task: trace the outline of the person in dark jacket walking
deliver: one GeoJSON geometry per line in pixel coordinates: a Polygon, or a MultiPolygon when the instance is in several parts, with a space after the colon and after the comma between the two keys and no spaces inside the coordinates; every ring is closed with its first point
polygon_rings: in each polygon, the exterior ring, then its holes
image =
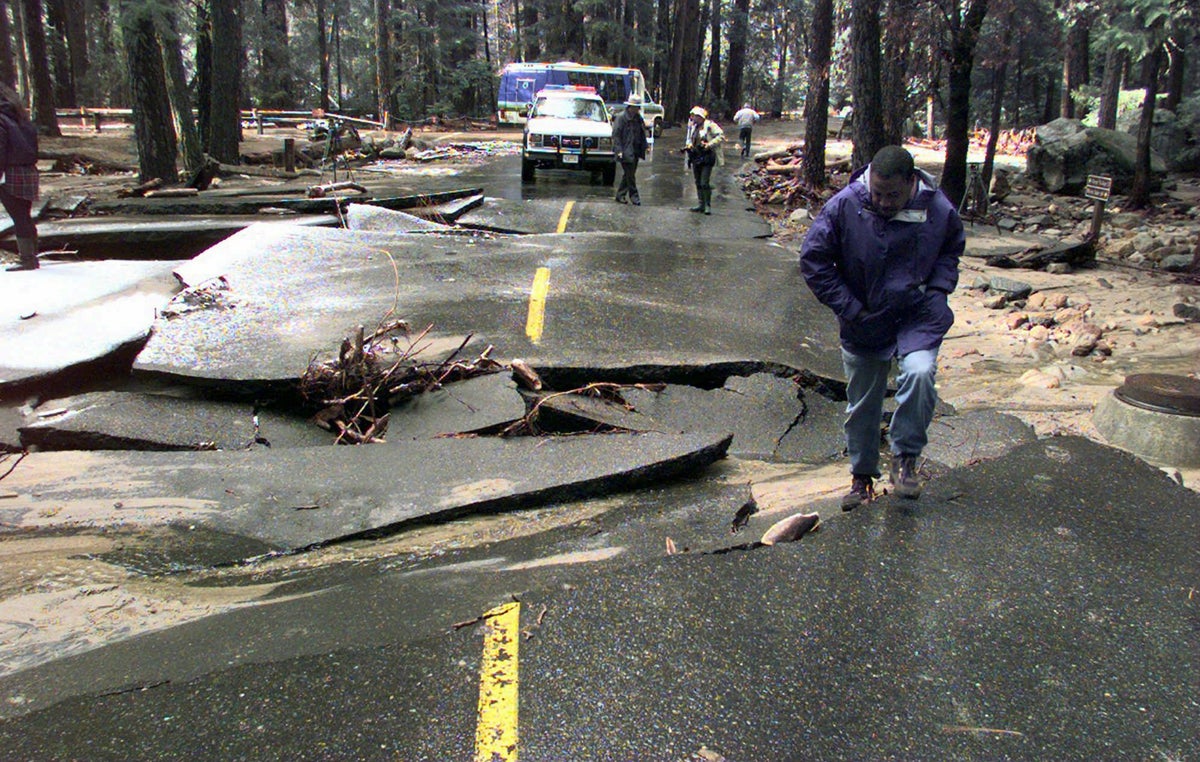
{"type": "Polygon", "coordinates": [[[613,138],[614,158],[623,171],[615,198],[620,203],[630,202],[635,205],[640,205],[640,197],[636,183],[636,173],[639,160],[646,158],[647,144],[645,123],[641,115],[643,100],[642,95],[630,94],[625,103],[625,107],[615,118],[613,124],[613,138]]]}
{"type": "Polygon", "coordinates": [[[953,205],[928,174],[915,168],[912,156],[900,146],[888,146],[877,152],[868,166],[853,174],[848,185],[824,206],[805,237],[800,258],[802,273],[809,288],[838,318],[848,397],[845,427],[852,477],[851,491],[842,499],[842,510],[850,510],[872,499],[879,470],[882,411],[892,359],[898,359],[896,406],[890,426],[891,480],[896,495],[914,500],[922,492],[916,463],[927,442],[927,432],[937,400],[935,377],[938,350],[955,317],[946,300],[957,284],[959,259],[965,248],[964,228],[953,205]]]}
{"type": "Polygon", "coordinates": [[[31,215],[32,205],[39,193],[38,173],[36,168],[38,141],[36,128],[31,122],[19,96],[8,85],[0,84],[0,175],[0,201],[12,220],[20,259],[19,264],[9,267],[8,270],[33,270],[39,267],[37,252],[37,231],[31,215]]]}

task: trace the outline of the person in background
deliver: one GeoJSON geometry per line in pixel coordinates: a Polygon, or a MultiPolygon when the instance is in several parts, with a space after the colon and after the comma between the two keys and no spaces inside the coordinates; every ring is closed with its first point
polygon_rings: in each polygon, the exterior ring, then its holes
{"type": "Polygon", "coordinates": [[[735,113],[734,117],[734,121],[739,128],[739,141],[742,147],[741,152],[741,157],[746,158],[750,156],[751,137],[754,124],[761,118],[760,114],[752,108],[749,103],[745,103],[742,109],[735,113]]]}
{"type": "Polygon", "coordinates": [[[629,203],[640,205],[640,197],[636,183],[636,173],[639,160],[646,158],[647,144],[645,123],[641,115],[643,97],[637,94],[630,94],[625,103],[625,107],[615,118],[613,124],[613,138],[614,158],[622,170],[622,175],[615,198],[618,203],[629,203]]]}
{"type": "Polygon", "coordinates": [[[723,164],[723,156],[719,146],[724,140],[724,133],[720,126],[708,119],[708,112],[698,105],[690,110],[685,144],[681,151],[685,154],[687,166],[692,167],[699,203],[690,210],[711,215],[711,176],[714,165],[723,164]]]}
{"type": "Polygon", "coordinates": [[[32,203],[38,199],[39,183],[37,167],[38,139],[36,127],[32,124],[19,96],[10,86],[0,83],[0,187],[0,201],[12,220],[20,259],[17,265],[9,266],[8,270],[33,270],[39,267],[37,252],[37,231],[31,215],[32,203]]]}
{"type": "Polygon", "coordinates": [[[852,483],[840,506],[847,511],[873,499],[879,471],[882,414],[892,360],[898,360],[896,405],[889,430],[891,457],[890,479],[897,496],[915,500],[921,493],[917,462],[927,442],[927,432],[937,401],[935,377],[938,350],[955,317],[946,300],[957,284],[959,261],[965,247],[964,228],[952,202],[939,190],[931,176],[915,168],[912,155],[900,146],[886,146],[877,152],[868,166],[853,173],[847,186],[826,203],[806,235],[799,263],[808,288],[838,316],[843,363],[847,379],[847,418],[845,424],[852,483]]]}

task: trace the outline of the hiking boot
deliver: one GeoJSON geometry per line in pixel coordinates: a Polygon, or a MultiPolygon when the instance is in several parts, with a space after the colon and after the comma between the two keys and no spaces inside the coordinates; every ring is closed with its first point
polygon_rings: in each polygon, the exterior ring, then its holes
{"type": "Polygon", "coordinates": [[[905,499],[915,499],[920,496],[922,487],[919,481],[917,470],[917,455],[894,455],[891,463],[890,478],[895,494],[905,499]]]}
{"type": "Polygon", "coordinates": [[[869,476],[853,475],[852,484],[849,492],[841,499],[841,507],[843,511],[850,511],[859,506],[872,500],[874,496],[873,478],[869,476]]]}

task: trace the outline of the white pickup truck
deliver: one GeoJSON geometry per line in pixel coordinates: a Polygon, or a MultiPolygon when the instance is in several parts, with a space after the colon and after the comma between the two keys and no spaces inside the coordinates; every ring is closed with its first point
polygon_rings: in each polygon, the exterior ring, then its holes
{"type": "Polygon", "coordinates": [[[522,181],[533,181],[536,168],[579,169],[600,172],[605,185],[611,185],[615,177],[615,169],[611,120],[603,99],[591,87],[561,86],[547,88],[538,92],[530,108],[524,130],[522,150],[522,181]]]}

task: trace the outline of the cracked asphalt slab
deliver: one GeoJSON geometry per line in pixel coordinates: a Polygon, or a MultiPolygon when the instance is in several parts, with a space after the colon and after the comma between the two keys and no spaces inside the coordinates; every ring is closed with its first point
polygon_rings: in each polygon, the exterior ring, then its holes
{"type": "MultiPolygon", "coordinates": [[[[704,746],[734,760],[855,759],[1030,759],[1190,758],[1200,750],[1195,733],[1198,635],[1195,629],[1200,498],[1131,456],[1076,437],[1030,442],[995,460],[950,470],[914,502],[886,497],[846,515],[822,506],[823,528],[790,545],[744,549],[727,534],[724,546],[667,556],[634,551],[548,575],[546,567],[507,569],[494,559],[521,556],[520,541],[470,552],[447,574],[396,571],[356,579],[337,589],[213,618],[203,630],[245,639],[229,669],[196,668],[196,661],[223,657],[196,651],[197,625],[143,637],[129,644],[0,679],[10,718],[0,723],[0,740],[15,758],[61,759],[87,748],[91,759],[191,758],[197,755],[264,759],[455,759],[471,754],[481,634],[477,627],[451,628],[473,604],[476,614],[516,594],[522,602],[520,753],[521,759],[684,759],[704,746]],[[313,653],[282,659],[257,650],[277,634],[300,639],[334,593],[344,606],[357,601],[366,619],[335,643],[320,638],[313,653]],[[127,679],[14,718],[26,690],[68,666],[76,684],[93,671],[127,679]],[[422,613],[440,624],[434,633],[410,626],[422,613]]],[[[599,527],[584,525],[534,540],[546,554],[583,542],[599,527]]],[[[703,532],[721,533],[735,495],[721,509],[691,512],[703,532]]],[[[762,531],[766,517],[745,531],[762,531]]]]}
{"type": "MultiPolygon", "coordinates": [[[[940,410],[925,470],[934,477],[919,502],[886,496],[847,514],[836,505],[845,467],[812,449],[804,465],[722,460],[617,496],[547,504],[505,516],[525,531],[495,542],[474,523],[475,539],[404,546],[399,538],[347,540],[312,566],[263,563],[214,571],[207,584],[269,585],[249,606],[0,676],[0,747],[13,759],[461,759],[470,756],[480,684],[481,613],[514,597],[522,601],[520,756],[529,759],[687,759],[704,746],[734,760],[903,758],[1022,759],[1190,758],[1197,755],[1196,653],[1197,497],[1135,458],[1079,438],[1033,440],[1028,428],[1005,416],[940,410]],[[762,548],[756,541],[774,521],[799,510],[821,512],[821,528],[793,544],[762,548]],[[730,534],[733,516],[757,504],[743,532],[730,534]]],[[[412,305],[449,326],[433,353],[452,350],[469,330],[454,321],[494,315],[478,334],[510,355],[534,358],[555,381],[595,376],[633,380],[673,373],[714,391],[728,384],[749,403],[738,422],[748,455],[759,455],[797,415],[793,404],[760,405],[762,390],[791,380],[729,377],[803,370],[828,380],[841,377],[832,318],[809,298],[795,271],[795,252],[760,241],[680,241],[598,233],[513,237],[466,234],[449,243],[423,236],[345,235],[335,244],[318,232],[300,233],[284,288],[256,284],[253,298],[208,324],[190,312],[156,327],[190,326],[205,352],[240,330],[236,309],[300,339],[245,341],[245,364],[279,349],[289,364],[231,376],[230,388],[293,377],[300,344],[332,350],[356,323],[372,323],[392,304],[412,305]],[[344,277],[355,245],[410,240],[369,265],[358,305],[332,307],[296,264],[305,253],[334,280],[344,277]],[[548,331],[536,344],[520,333],[533,266],[552,268],[548,331]],[[402,293],[393,285],[400,268],[418,289],[402,293]],[[491,254],[501,265],[489,275],[482,260],[491,254]]],[[[132,538],[107,559],[156,573],[268,552],[273,545],[175,522],[170,543],[132,538]]],[[[257,251],[240,245],[178,268],[196,282],[228,272],[232,291],[254,282],[257,251]]],[[[668,166],[648,177],[642,196],[662,205],[684,201],[691,178],[668,166]]],[[[569,184],[552,175],[522,186],[511,171],[489,194],[555,201],[569,184]]],[[[42,453],[50,472],[91,467],[97,482],[113,478],[110,455],[42,453]]],[[[203,385],[206,361],[179,350],[174,361],[140,369],[203,385]]],[[[419,479],[426,464],[403,466],[390,446],[369,448],[384,482],[419,479]]],[[[314,464],[347,448],[325,448],[276,468],[278,485],[322,475],[314,464]]],[[[152,455],[149,482],[178,467],[166,455],[152,455]]],[[[560,461],[538,453],[523,466],[552,475],[560,461]]],[[[595,186],[581,193],[609,216],[601,201],[612,189],[595,186]]],[[[248,454],[198,453],[223,467],[248,454]]],[[[822,417],[814,434],[834,441],[837,426],[822,417]]],[[[163,508],[117,502],[117,516],[163,508]]],[[[46,502],[45,526],[70,518],[46,502]]],[[[513,156],[476,171],[502,175],[513,156]]],[[[722,204],[733,181],[726,171],[717,181],[722,204]]],[[[197,494],[218,487],[193,474],[197,494]]],[[[353,464],[343,463],[338,479],[354,480],[353,464]]]]}

